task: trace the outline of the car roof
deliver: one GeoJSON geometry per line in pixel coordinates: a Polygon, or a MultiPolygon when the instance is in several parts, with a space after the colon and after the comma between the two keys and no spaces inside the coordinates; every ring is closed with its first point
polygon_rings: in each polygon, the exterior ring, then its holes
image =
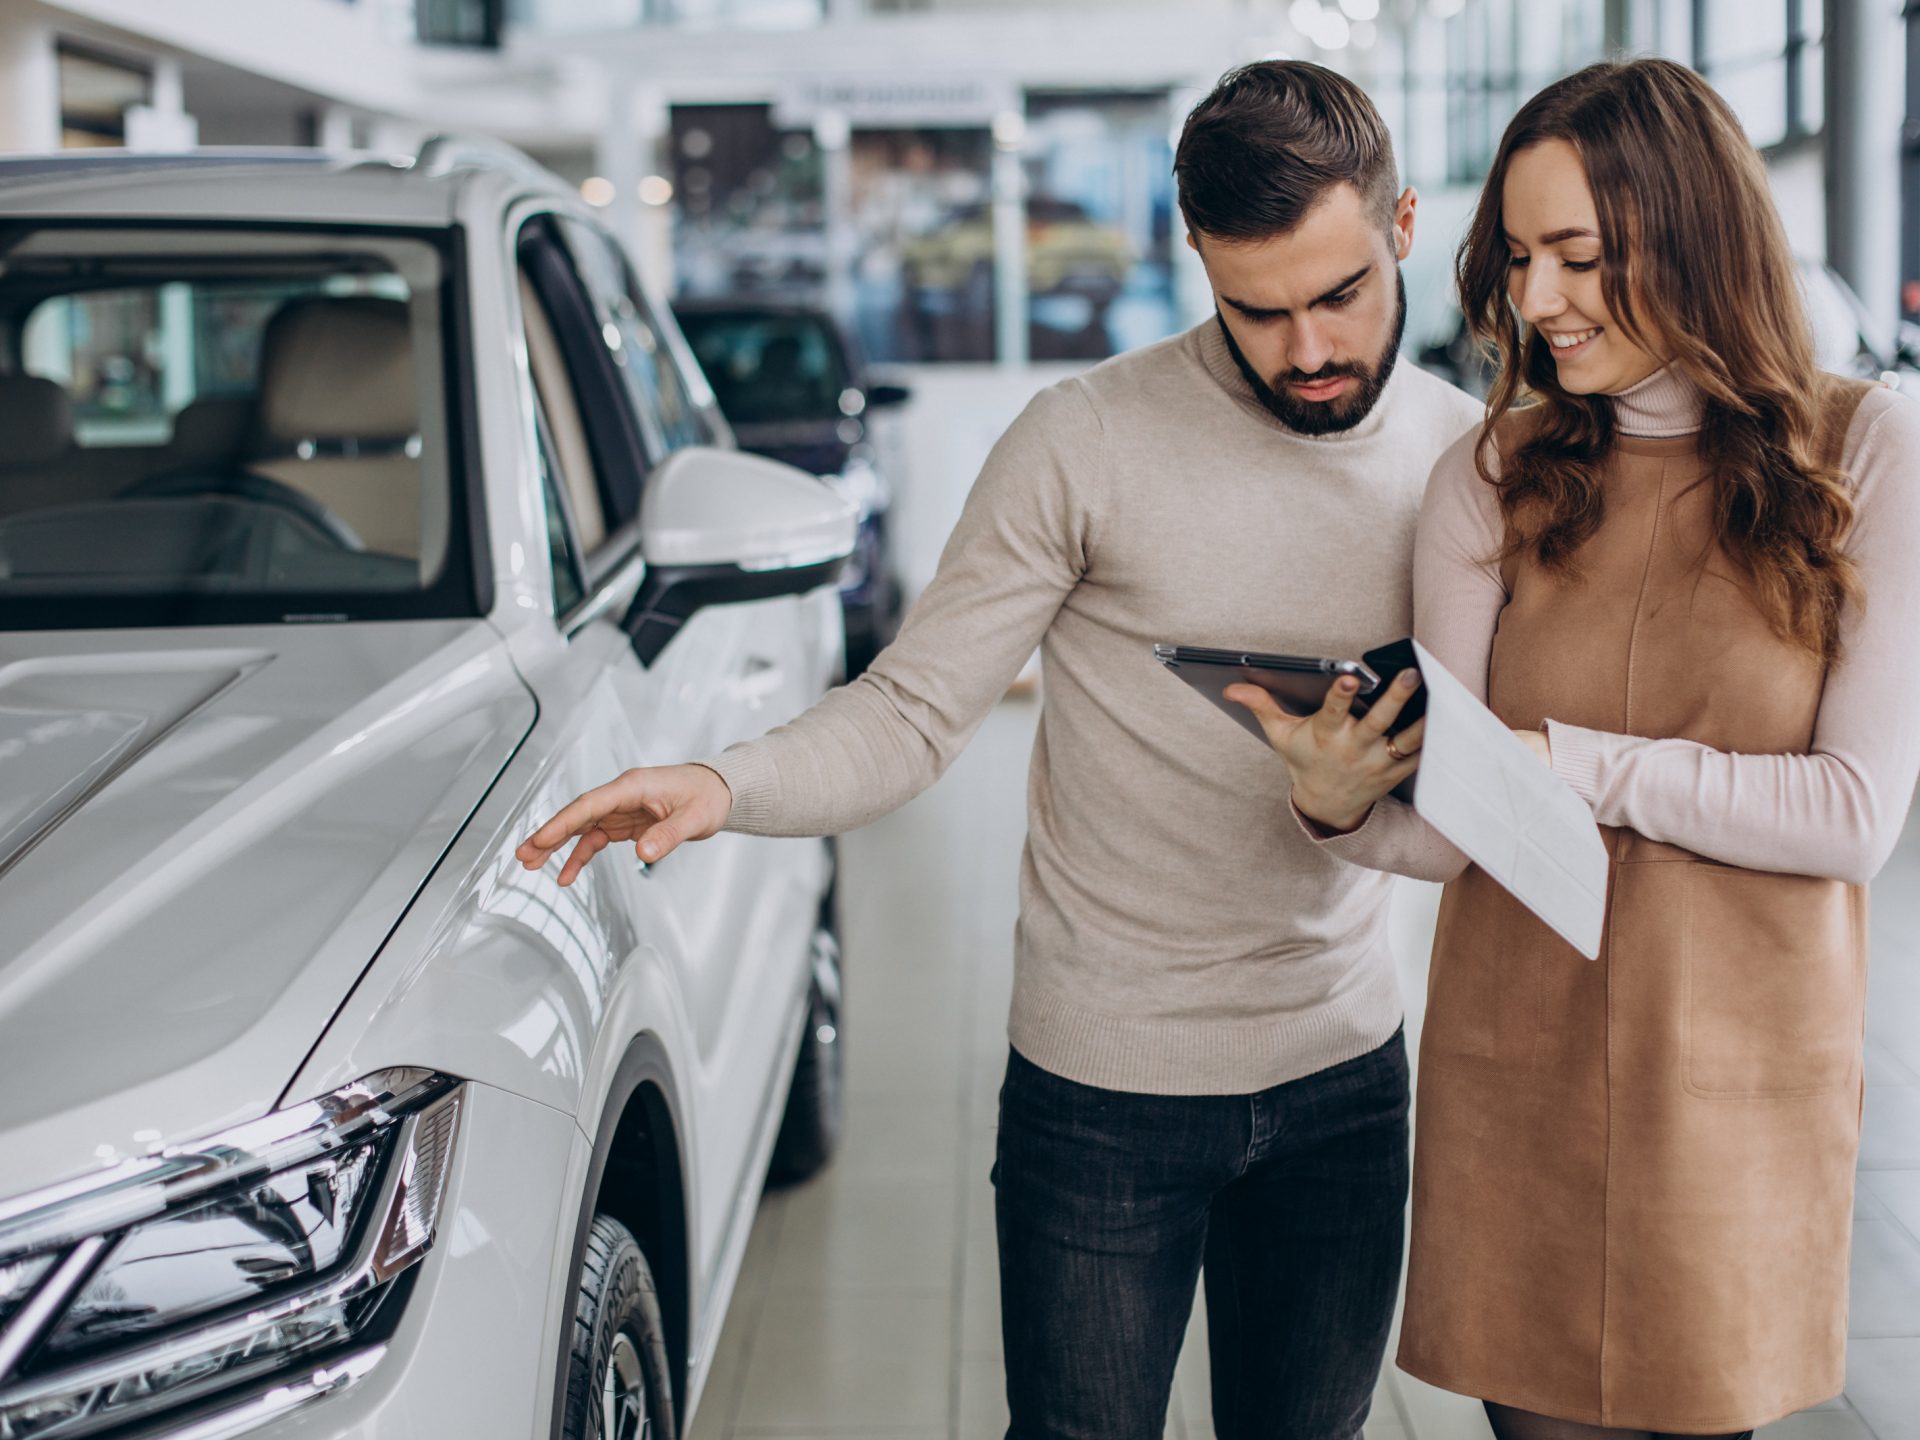
{"type": "Polygon", "coordinates": [[[298,222],[443,227],[453,222],[460,185],[472,168],[454,164],[422,165],[413,157],[291,149],[208,149],[172,154],[102,150],[0,158],[0,217],[57,216],[64,218],[227,222],[284,220],[298,222]]]}

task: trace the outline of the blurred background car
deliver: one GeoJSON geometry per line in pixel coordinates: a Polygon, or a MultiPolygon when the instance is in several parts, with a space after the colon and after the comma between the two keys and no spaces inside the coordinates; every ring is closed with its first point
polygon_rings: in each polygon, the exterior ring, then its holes
{"type": "Polygon", "coordinates": [[[849,679],[861,673],[897,632],[904,609],[903,590],[888,533],[895,491],[870,434],[871,413],[905,404],[911,391],[870,375],[853,339],[825,310],[804,304],[740,297],[679,300],[674,312],[741,448],[813,472],[859,508],[859,544],[842,577],[840,593],[846,626],[846,672],[849,679]]]}
{"type": "MultiPolygon", "coordinates": [[[[1085,294],[1102,305],[1118,296],[1134,258],[1126,239],[1117,229],[1096,222],[1080,204],[1036,195],[1026,202],[1027,272],[1029,293],[1039,295],[1066,292],[1085,294]]],[[[911,284],[921,290],[956,290],[970,283],[990,283],[993,252],[992,207],[979,202],[957,210],[947,224],[912,239],[904,248],[903,261],[911,284]]]]}
{"type": "MultiPolygon", "coordinates": [[[[1079,203],[1035,194],[1026,200],[1025,272],[1035,331],[1064,331],[1092,343],[1062,349],[1050,358],[1098,358],[1109,352],[1105,334],[1106,313],[1123,292],[1137,257],[1122,230],[1094,219],[1079,203]]],[[[923,330],[964,324],[989,329],[993,312],[995,239],[991,203],[977,202],[956,209],[945,223],[902,242],[900,253],[901,271],[910,310],[923,330]]]]}

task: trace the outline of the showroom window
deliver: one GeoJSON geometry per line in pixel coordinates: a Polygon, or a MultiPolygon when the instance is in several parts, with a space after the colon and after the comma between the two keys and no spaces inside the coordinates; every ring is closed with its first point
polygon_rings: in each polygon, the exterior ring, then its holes
{"type": "Polygon", "coordinates": [[[682,295],[741,296],[828,306],[845,318],[864,353],[880,363],[991,362],[1008,346],[998,309],[1003,281],[994,225],[994,120],[1015,135],[1023,187],[1026,353],[1035,360],[1099,359],[1171,334],[1185,323],[1176,293],[1177,225],[1170,134],[1195,96],[1153,91],[1008,91],[1005,114],[904,121],[815,116],[811,127],[771,104],[677,105],[671,109],[675,272],[682,295]],[[837,211],[827,202],[835,166],[844,174],[845,202],[837,211]]]}
{"type": "Polygon", "coordinates": [[[1730,103],[1756,146],[1765,148],[1801,139],[1820,131],[1823,112],[1823,0],[1692,0],[1694,65],[1730,103]]]}
{"type": "Polygon", "coordinates": [[[130,107],[149,103],[152,79],[145,69],[63,42],[56,49],[62,147],[70,149],[120,146],[126,143],[125,113],[130,107]]]}

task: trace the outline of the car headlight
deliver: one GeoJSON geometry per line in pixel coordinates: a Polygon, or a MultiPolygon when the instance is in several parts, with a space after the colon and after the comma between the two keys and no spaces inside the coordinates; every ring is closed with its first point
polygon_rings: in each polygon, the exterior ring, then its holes
{"type": "Polygon", "coordinates": [[[195,1145],[127,1162],[76,1182],[0,1205],[0,1440],[66,1440],[186,1410],[304,1366],[306,1390],[282,1386],[289,1403],[364,1374],[396,1318],[401,1277],[425,1255],[434,1238],[464,1097],[460,1081],[427,1070],[390,1070],[195,1145]]]}

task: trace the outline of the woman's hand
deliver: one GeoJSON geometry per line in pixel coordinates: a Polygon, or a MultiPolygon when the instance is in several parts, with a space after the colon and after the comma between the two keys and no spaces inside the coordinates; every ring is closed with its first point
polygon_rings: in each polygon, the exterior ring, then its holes
{"type": "Polygon", "coordinates": [[[1226,698],[1251,710],[1258,719],[1270,743],[1292,773],[1294,806],[1309,819],[1334,832],[1349,832],[1363,823],[1376,801],[1417,770],[1424,718],[1389,740],[1386,734],[1421,681],[1417,669],[1402,672],[1362,718],[1350,713],[1359,682],[1343,676],[1331,687],[1321,709],[1306,718],[1286,714],[1265,689],[1253,684],[1237,684],[1224,692],[1226,698]]]}
{"type": "Polygon", "coordinates": [[[1514,734],[1542,763],[1552,768],[1552,758],[1548,736],[1544,731],[1515,729],[1514,734]]]}

